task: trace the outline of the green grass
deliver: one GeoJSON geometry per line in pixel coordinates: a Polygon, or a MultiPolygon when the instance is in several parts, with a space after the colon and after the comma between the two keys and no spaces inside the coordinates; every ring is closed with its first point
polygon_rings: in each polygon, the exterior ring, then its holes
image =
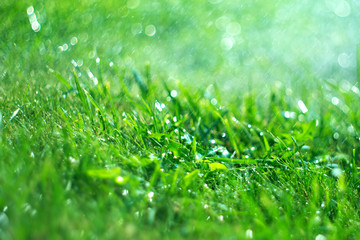
{"type": "MultiPolygon", "coordinates": [[[[32,12],[30,5],[22,1],[3,1],[0,5],[0,167],[0,239],[290,239],[356,239],[360,237],[359,187],[360,95],[358,87],[360,54],[353,42],[344,40],[354,34],[359,21],[356,3],[348,2],[353,12],[344,18],[332,14],[326,15],[317,4],[307,2],[297,5],[279,1],[275,5],[262,1],[249,1],[240,5],[234,1],[211,4],[217,1],[182,3],[164,1],[159,4],[142,2],[133,10],[136,1],[109,1],[65,1],[60,4],[37,1],[33,4],[41,29],[33,31],[29,22],[32,12]],[[241,24],[241,35],[226,36],[234,30],[224,33],[219,19],[220,27],[213,27],[214,22],[225,15],[241,24]],[[306,43],[317,29],[317,41],[324,42],[321,49],[306,43]],[[312,24],[317,21],[334,23],[331,30],[321,30],[312,24]],[[235,44],[230,50],[221,45],[222,39],[232,37],[235,44]],[[277,42],[292,44],[281,54],[277,42]],[[352,61],[337,57],[349,50],[352,61]],[[151,36],[149,25],[157,26],[155,36],[151,36]],[[287,24],[292,15],[302,17],[287,24]],[[330,31],[336,39],[326,39],[330,31]],[[347,23],[352,23],[351,28],[345,29],[347,23]]],[[[334,13],[345,15],[347,7],[341,11],[335,7],[334,13]]]]}

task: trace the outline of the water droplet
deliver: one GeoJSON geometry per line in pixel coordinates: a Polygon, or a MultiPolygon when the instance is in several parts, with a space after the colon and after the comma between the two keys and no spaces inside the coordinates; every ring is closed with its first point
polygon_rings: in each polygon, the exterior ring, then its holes
{"type": "Polygon", "coordinates": [[[149,192],[147,195],[150,201],[151,203],[152,201],[152,199],[154,195],[154,192],[149,192]]]}
{"type": "Polygon", "coordinates": [[[320,234],[318,234],[315,238],[315,240],[326,240],[326,237],[324,235],[320,234]]]}
{"type": "Polygon", "coordinates": [[[78,41],[77,37],[72,37],[70,41],[70,44],[74,46],[75,45],[79,42],[78,41]]]}
{"type": "Polygon", "coordinates": [[[234,42],[232,38],[231,38],[226,37],[222,39],[221,44],[221,45],[224,50],[228,50],[232,49],[232,48],[234,44],[234,42]]]}
{"type": "Polygon", "coordinates": [[[331,174],[335,177],[339,178],[343,173],[343,171],[339,168],[334,168],[333,170],[332,168],[331,174]]]}
{"type": "Polygon", "coordinates": [[[163,110],[161,105],[157,100],[155,103],[155,107],[159,112],[163,112],[161,111],[163,110]]]}
{"type": "Polygon", "coordinates": [[[35,7],[31,6],[27,8],[27,14],[30,15],[34,13],[34,8],[35,7]]]}
{"type": "Polygon", "coordinates": [[[122,176],[118,176],[116,179],[116,183],[123,183],[124,182],[124,178],[122,176]]]}
{"type": "Polygon", "coordinates": [[[214,105],[218,104],[217,103],[217,100],[214,98],[211,99],[211,104],[214,105]]]}
{"type": "Polygon", "coordinates": [[[340,101],[339,100],[337,97],[332,97],[331,101],[333,105],[338,105],[340,101]]]}
{"type": "Polygon", "coordinates": [[[34,32],[39,32],[41,29],[41,24],[40,26],[39,22],[35,21],[31,24],[31,26],[34,32]]]}
{"type": "Polygon", "coordinates": [[[178,94],[176,90],[172,90],[170,94],[170,96],[174,98],[177,97],[178,94]]]}
{"type": "Polygon", "coordinates": [[[304,113],[308,112],[308,110],[306,106],[302,100],[299,100],[298,103],[298,105],[301,111],[304,113]]]}
{"type": "Polygon", "coordinates": [[[359,88],[358,88],[355,86],[354,85],[351,89],[354,93],[358,94],[360,92],[359,88]]]}
{"type": "Polygon", "coordinates": [[[246,238],[252,239],[253,237],[253,231],[250,229],[246,230],[246,234],[245,232],[246,238]]]}
{"type": "Polygon", "coordinates": [[[155,35],[156,33],[156,29],[154,25],[148,25],[147,27],[146,25],[145,32],[146,35],[151,37],[155,35]]]}

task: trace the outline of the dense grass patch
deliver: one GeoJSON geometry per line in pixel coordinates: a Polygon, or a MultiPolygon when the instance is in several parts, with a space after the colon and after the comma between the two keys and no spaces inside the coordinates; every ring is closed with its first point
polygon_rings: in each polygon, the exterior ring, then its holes
{"type": "MultiPolygon", "coordinates": [[[[235,56],[223,55],[222,49],[206,55],[209,49],[216,49],[211,40],[215,39],[220,30],[202,28],[209,16],[200,11],[206,9],[217,17],[222,16],[225,10],[236,13],[231,2],[211,11],[214,1],[210,1],[204,6],[197,2],[191,7],[182,4],[157,7],[155,12],[146,11],[147,4],[133,7],[138,1],[125,2],[116,9],[111,1],[95,2],[87,4],[67,2],[58,6],[39,1],[31,7],[22,2],[5,1],[0,6],[9,15],[0,15],[2,24],[0,57],[3,62],[0,69],[0,239],[156,239],[209,238],[214,239],[358,239],[360,230],[359,199],[359,169],[360,93],[355,79],[360,77],[355,66],[345,73],[327,69],[324,76],[333,72],[335,79],[325,80],[315,77],[320,72],[307,66],[311,61],[301,66],[307,70],[288,74],[289,66],[284,63],[265,73],[275,55],[263,56],[252,72],[245,67],[238,67],[253,77],[291,78],[292,82],[274,81],[264,84],[240,81],[230,84],[220,80],[207,82],[206,77],[234,76],[223,72],[235,68],[221,58],[234,60],[235,56]],[[183,24],[201,29],[200,36],[207,40],[204,48],[196,44],[190,48],[193,32],[182,29],[183,24]],[[190,65],[166,61],[166,50],[177,46],[173,38],[184,39],[170,58],[183,60],[191,54],[192,61],[190,65]],[[97,38],[102,31],[101,27],[125,28],[110,35],[97,38]],[[184,73],[188,81],[176,81],[170,76],[172,71],[184,73]],[[159,40],[149,43],[148,38],[159,36],[159,40]],[[137,53],[130,49],[150,47],[137,53]],[[141,26],[141,37],[138,22],[150,20],[141,26]],[[338,76],[352,76],[339,82],[338,76]],[[40,30],[31,14],[36,14],[40,30]],[[202,73],[206,66],[210,66],[207,73],[202,73]],[[216,56],[213,63],[209,56],[216,56]]],[[[259,13],[242,26],[243,32],[250,34],[270,26],[259,13]],[[251,24],[258,24],[258,30],[250,30],[251,24]]],[[[253,12],[262,3],[257,1],[241,7],[245,15],[253,12]]],[[[265,4],[261,11],[277,17],[277,8],[265,4]]],[[[239,62],[246,61],[245,57],[238,53],[239,62]]],[[[294,60],[303,58],[294,52],[294,60]]],[[[255,51],[250,43],[244,47],[255,51]]],[[[298,63],[292,62],[290,69],[298,63]]]]}

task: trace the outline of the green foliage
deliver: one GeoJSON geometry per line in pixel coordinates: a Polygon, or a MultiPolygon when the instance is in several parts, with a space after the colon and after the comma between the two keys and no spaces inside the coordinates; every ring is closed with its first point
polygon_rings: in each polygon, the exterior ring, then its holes
{"type": "MultiPolygon", "coordinates": [[[[294,48],[289,49],[292,61],[275,63],[277,51],[266,44],[262,50],[258,34],[277,39],[267,30],[284,21],[277,15],[289,6],[280,0],[276,6],[266,1],[250,1],[239,7],[235,1],[179,2],[163,1],[161,7],[152,1],[100,1],[50,3],[35,1],[32,9],[25,1],[4,1],[0,4],[1,15],[0,57],[3,61],[0,68],[0,239],[185,239],[242,239],[247,238],[358,239],[360,231],[359,192],[360,179],[359,172],[360,93],[354,76],[346,81],[335,81],[343,75],[326,65],[334,80],[320,81],[310,63],[302,63],[302,55],[294,48]],[[228,52],[217,45],[235,29],[241,20],[241,33],[253,40],[233,47],[234,52],[228,52]],[[240,73],[248,78],[268,80],[268,76],[285,80],[261,85],[240,83],[237,87],[221,81],[208,83],[209,79],[233,78],[240,73]],[[37,16],[42,30],[33,30],[29,23],[32,10],[37,16]],[[188,81],[174,81],[168,76],[174,76],[189,77],[188,81]],[[150,25],[156,26],[156,34],[152,36],[145,28],[150,25]],[[228,30],[217,26],[225,22],[230,25],[228,30]],[[254,60],[258,67],[249,69],[254,60]],[[313,79],[311,83],[302,81],[306,78],[313,79]]],[[[289,24],[296,29],[312,32],[314,18],[289,24]]],[[[298,12],[305,11],[310,4],[304,4],[298,12]]],[[[233,42],[242,40],[237,34],[233,42]]],[[[351,19],[359,13],[352,12],[351,19]]]]}

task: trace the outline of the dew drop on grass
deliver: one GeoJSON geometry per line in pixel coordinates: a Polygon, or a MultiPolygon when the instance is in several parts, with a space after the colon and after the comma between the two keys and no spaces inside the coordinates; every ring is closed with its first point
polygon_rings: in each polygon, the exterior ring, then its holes
{"type": "Polygon", "coordinates": [[[150,192],[146,195],[148,196],[150,202],[152,202],[152,199],[154,195],[154,192],[150,192]]]}
{"type": "Polygon", "coordinates": [[[298,105],[301,111],[304,113],[308,112],[308,110],[305,104],[302,100],[299,100],[298,103],[298,105]]]}
{"type": "Polygon", "coordinates": [[[77,67],[78,66],[75,60],[73,59],[72,58],[71,62],[74,67],[77,67]]]}
{"type": "Polygon", "coordinates": [[[233,48],[234,42],[232,38],[226,37],[221,40],[221,45],[224,50],[231,50],[233,48]]]}
{"type": "Polygon", "coordinates": [[[27,8],[27,14],[30,15],[34,13],[34,8],[35,7],[31,6],[27,8]]]}
{"type": "Polygon", "coordinates": [[[331,174],[335,177],[339,178],[341,175],[342,177],[343,171],[339,168],[334,168],[331,172],[331,174]]]}
{"type": "Polygon", "coordinates": [[[359,88],[358,88],[355,86],[354,85],[351,89],[354,93],[358,94],[360,92],[359,88]]]}
{"type": "Polygon", "coordinates": [[[147,26],[146,26],[145,30],[145,34],[150,37],[153,37],[156,33],[156,29],[154,25],[149,25],[147,26]]]}
{"type": "Polygon", "coordinates": [[[170,93],[171,97],[175,98],[175,96],[176,98],[178,94],[176,90],[172,90],[170,93]]]}
{"type": "Polygon", "coordinates": [[[218,104],[217,103],[217,100],[214,98],[211,99],[211,104],[214,105],[218,104]]]}
{"type": "Polygon", "coordinates": [[[339,104],[340,101],[339,100],[337,97],[332,97],[331,101],[334,106],[335,104],[335,106],[339,104]]]}
{"type": "Polygon", "coordinates": [[[250,229],[246,230],[246,234],[245,232],[246,238],[251,239],[253,238],[253,231],[250,229]]]}
{"type": "Polygon", "coordinates": [[[315,238],[315,240],[326,240],[327,239],[324,235],[320,234],[318,234],[315,238]]]}
{"type": "Polygon", "coordinates": [[[70,41],[70,44],[74,46],[75,45],[79,42],[78,41],[77,37],[72,37],[70,41]]]}

